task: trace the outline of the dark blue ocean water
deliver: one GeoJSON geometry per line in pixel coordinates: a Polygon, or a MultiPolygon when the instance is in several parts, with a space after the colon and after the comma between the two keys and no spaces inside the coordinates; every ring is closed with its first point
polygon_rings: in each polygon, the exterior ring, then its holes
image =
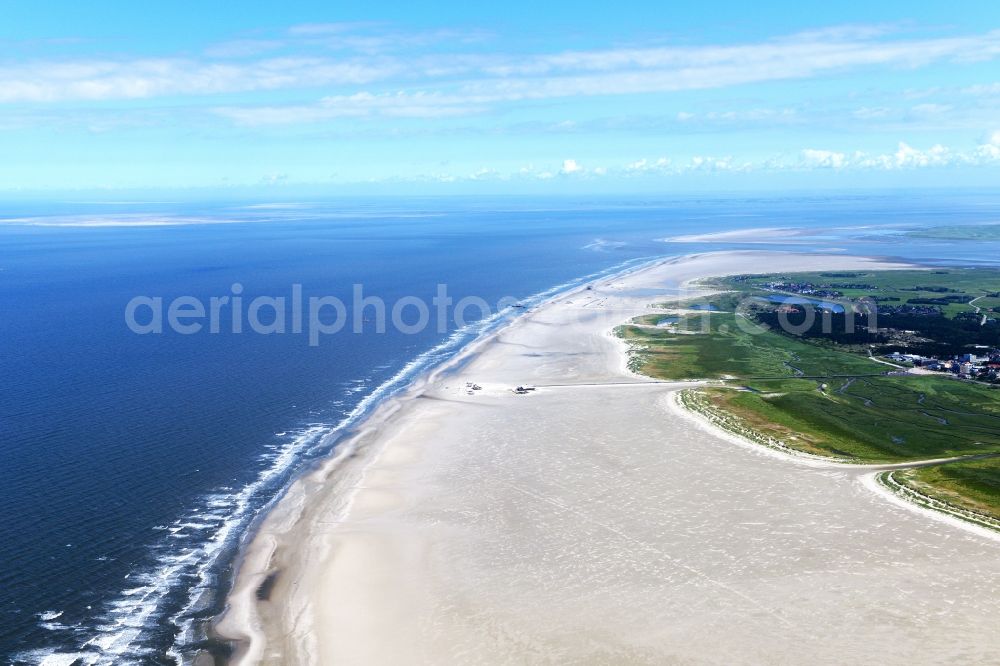
{"type": "Polygon", "coordinates": [[[822,237],[795,246],[952,262],[997,262],[1000,245],[915,241],[894,233],[899,226],[1000,222],[1000,194],[971,192],[837,196],[566,200],[484,199],[345,201],[263,206],[237,202],[163,203],[13,203],[0,206],[0,217],[22,220],[0,225],[0,662],[67,663],[171,662],[196,642],[201,620],[216,613],[235,547],[258,512],[300,471],[335,445],[337,432],[417,373],[443,359],[515,310],[459,330],[429,328],[417,334],[345,330],[311,347],[305,334],[232,334],[225,318],[221,333],[137,335],[125,326],[124,307],[132,297],[225,296],[239,282],[246,302],[257,296],[289,296],[293,284],[301,284],[306,297],[333,295],[349,303],[355,283],[391,304],[406,295],[430,301],[441,283],[455,299],[474,295],[494,304],[505,295],[529,303],[554,289],[654,257],[728,247],[720,244],[664,243],[663,237],[754,227],[805,227],[823,230],[822,237]],[[150,221],[199,222],[164,226],[46,226],[150,221]]]}

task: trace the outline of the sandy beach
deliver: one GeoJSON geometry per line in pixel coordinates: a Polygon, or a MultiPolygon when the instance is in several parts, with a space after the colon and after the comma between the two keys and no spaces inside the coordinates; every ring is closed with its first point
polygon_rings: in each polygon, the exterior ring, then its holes
{"type": "Polygon", "coordinates": [[[676,404],[680,383],[653,382],[628,371],[624,344],[611,334],[614,327],[662,302],[694,293],[681,285],[699,277],[749,272],[899,267],[858,257],[729,251],[673,259],[561,296],[531,311],[378,410],[335,458],[294,484],[246,549],[219,633],[236,641],[239,664],[474,664],[611,663],[690,664],[997,663],[1000,659],[1000,541],[885,496],[870,484],[871,469],[799,459],[735,440],[676,404]],[[510,390],[525,383],[538,387],[524,396],[510,390]]]}

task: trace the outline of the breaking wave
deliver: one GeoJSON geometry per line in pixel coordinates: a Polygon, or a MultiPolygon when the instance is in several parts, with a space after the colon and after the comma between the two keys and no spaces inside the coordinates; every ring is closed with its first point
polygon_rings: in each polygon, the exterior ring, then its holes
{"type": "MultiPolygon", "coordinates": [[[[336,423],[310,423],[298,429],[276,433],[277,442],[269,445],[259,459],[259,472],[252,482],[240,488],[222,487],[202,497],[187,514],[168,524],[155,527],[162,535],[151,547],[153,565],[128,574],[125,586],[84,625],[66,625],[56,622],[63,614],[56,610],[39,614],[39,626],[61,636],[52,645],[16,655],[18,662],[42,666],[134,664],[164,661],[163,627],[167,626],[174,639],[166,650],[167,662],[191,663],[197,650],[205,645],[207,624],[218,613],[227,580],[222,572],[232,562],[242,540],[251,532],[254,524],[282,495],[284,490],[308,463],[332,451],[343,434],[356,425],[385,400],[403,391],[420,375],[451,358],[469,344],[489,334],[524,311],[518,308],[508,308],[456,330],[445,340],[405,364],[393,376],[365,394],[349,412],[336,423]]],[[[531,308],[571,288],[650,263],[649,258],[631,260],[556,286],[519,301],[523,306],[531,308]]],[[[344,383],[346,394],[359,394],[368,388],[367,380],[355,380],[344,383]]]]}

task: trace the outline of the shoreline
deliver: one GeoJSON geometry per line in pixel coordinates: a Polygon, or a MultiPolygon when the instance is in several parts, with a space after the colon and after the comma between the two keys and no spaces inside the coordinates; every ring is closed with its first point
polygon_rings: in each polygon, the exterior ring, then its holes
{"type": "Polygon", "coordinates": [[[782,444],[757,441],[752,437],[718,424],[712,416],[687,405],[682,395],[686,388],[675,392],[670,406],[680,416],[688,418],[718,437],[727,439],[735,444],[769,455],[781,460],[815,468],[833,470],[847,470],[859,473],[859,482],[876,495],[883,496],[886,500],[933,520],[937,520],[985,538],[1000,542],[1000,527],[992,527],[988,524],[996,521],[916,491],[893,479],[891,475],[895,471],[992,457],[992,454],[977,454],[901,462],[883,462],[865,463],[820,456],[788,447],[782,444]]]}
{"type": "MultiPolygon", "coordinates": [[[[601,279],[590,295],[582,285],[558,294],[466,348],[375,409],[330,458],[295,482],[264,520],[239,557],[235,583],[215,632],[238,646],[231,663],[327,662],[336,659],[353,663],[393,660],[424,662],[442,658],[471,635],[461,618],[439,618],[437,631],[451,638],[421,642],[423,653],[381,650],[364,638],[398,631],[416,641],[421,633],[411,633],[412,613],[438,615],[470,581],[452,569],[477,568],[478,552],[464,550],[475,542],[499,549],[498,535],[525,540],[509,547],[532,552],[534,540],[549,538],[536,532],[530,520],[507,520],[490,504],[481,506],[471,522],[456,514],[456,498],[477,506],[482,498],[452,484],[460,471],[475,475],[497,503],[515,513],[556,511],[548,518],[574,524],[561,535],[570,542],[593,529],[593,518],[585,513],[573,517],[565,501],[545,502],[555,480],[545,474],[524,483],[502,485],[495,476],[526,474],[510,457],[549,441],[536,431],[549,429],[571,439],[576,433],[549,422],[535,404],[550,403],[573,414],[573,421],[599,429],[613,425],[590,415],[580,402],[594,410],[628,392],[644,405],[623,404],[643,417],[608,433],[629,429],[656,429],[655,414],[664,412],[663,399],[675,403],[678,389],[693,384],[656,382],[628,371],[624,342],[609,333],[616,323],[648,311],[650,296],[629,296],[627,292],[674,279],[678,287],[665,290],[659,302],[677,298],[691,280],[737,272],[732,265],[783,259],[785,264],[875,267],[875,263],[864,258],[741,251],[704,253],[653,261],[601,279]],[[510,433],[498,429],[513,414],[517,436],[490,452],[489,465],[473,464],[484,453],[466,442],[487,435],[484,446],[510,433]],[[514,397],[505,392],[515,383],[538,384],[538,395],[514,397]],[[471,376],[485,389],[470,399],[454,387],[471,376]],[[537,378],[571,378],[564,391],[537,378]],[[580,389],[586,379],[607,381],[608,387],[589,383],[586,397],[580,389]],[[447,552],[445,569],[430,555],[447,552]],[[442,499],[427,489],[457,496],[442,499]],[[701,272],[682,280],[685,269],[701,272]],[[399,584],[389,594],[386,580],[399,584]],[[517,345],[532,352],[509,351],[517,345]],[[412,528],[423,524],[429,535],[412,528]]],[[[461,602],[507,618],[514,608],[497,589],[481,597],[458,595],[461,602]]],[[[604,525],[613,540],[640,543],[655,558],[660,549],[638,524],[629,531],[604,525]]],[[[727,600],[734,589],[690,563],[676,571],[707,581],[727,600]]],[[[489,647],[509,659],[518,653],[522,640],[496,639],[489,647]]],[[[560,469],[577,465],[575,450],[560,450],[554,460],[540,460],[560,469]]],[[[616,455],[585,440],[575,440],[599,460],[616,455]]],[[[593,468],[579,482],[605,488],[601,470],[593,468]]],[[[716,447],[725,440],[713,426],[704,422],[706,440],[716,447]]],[[[601,608],[577,616],[576,630],[590,625],[601,608]]],[[[643,649],[663,650],[671,641],[643,639],[643,649]]],[[[600,594],[614,596],[635,583],[617,587],[595,586],[600,594]]],[[[531,639],[535,647],[555,639],[545,631],[531,639]]],[[[571,590],[557,589],[553,603],[559,607],[571,590]]],[[[524,566],[546,568],[536,552],[524,566]]],[[[634,641],[621,641],[616,650],[637,649],[634,641]]],[[[635,507],[656,501],[637,493],[635,507]]],[[[744,604],[752,597],[741,591],[732,598],[744,604]]],[[[560,650],[574,651],[572,645],[559,640],[560,650]]],[[[658,437],[678,435],[669,426],[658,437]]],[[[630,518],[616,512],[616,522],[630,518]]],[[[585,557],[575,565],[592,565],[585,557]]]]}
{"type": "MultiPolygon", "coordinates": [[[[288,495],[297,492],[294,502],[304,502],[309,491],[301,484],[326,483],[334,473],[364,475],[364,466],[373,462],[378,452],[370,453],[372,459],[361,463],[361,469],[341,470],[343,465],[359,454],[357,448],[359,443],[376,432],[405,402],[419,397],[424,387],[436,377],[459,367],[475,356],[481,347],[526,316],[558,299],[586,290],[590,280],[596,282],[619,279],[654,266],[711,253],[668,255],[647,260],[640,260],[620,270],[604,274],[600,273],[571,280],[572,285],[562,289],[552,288],[552,293],[526,311],[479,338],[471,340],[454,355],[412,377],[401,390],[380,402],[347,431],[348,436],[338,443],[329,456],[293,480],[277,501],[265,508],[266,514],[253,527],[245,542],[240,545],[233,563],[234,573],[225,597],[225,610],[210,622],[208,641],[223,643],[235,648],[225,662],[230,664],[253,663],[256,656],[250,643],[257,637],[251,628],[255,621],[252,610],[254,600],[262,586],[273,587],[277,577],[271,566],[278,541],[271,535],[262,535],[271,520],[275,520],[287,528],[299,518],[301,505],[287,506],[288,495]],[[234,609],[233,600],[238,600],[234,609]]],[[[348,488],[343,499],[343,511],[349,510],[351,493],[348,488]]],[[[627,356],[622,353],[622,370],[632,374],[627,368],[627,356]]],[[[332,480],[340,487],[347,484],[345,477],[332,480]]],[[[638,379],[655,382],[640,375],[634,375],[638,379]]]]}

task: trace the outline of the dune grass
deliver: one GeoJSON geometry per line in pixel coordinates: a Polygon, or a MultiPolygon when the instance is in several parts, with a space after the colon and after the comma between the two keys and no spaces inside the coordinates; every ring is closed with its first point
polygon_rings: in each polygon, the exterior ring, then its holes
{"type": "Polygon", "coordinates": [[[654,326],[664,315],[648,315],[620,328],[619,334],[633,345],[633,367],[641,373],[661,379],[723,379],[727,388],[705,388],[705,395],[715,408],[725,410],[762,434],[809,453],[869,462],[896,462],[1000,451],[1000,390],[939,376],[885,376],[893,368],[858,354],[808,342],[760,328],[726,307],[735,307],[736,297],[724,294],[702,301],[716,310],[682,315],[674,325],[664,329],[654,326]]]}
{"type": "MultiPolygon", "coordinates": [[[[775,377],[816,376],[846,374],[877,374],[888,368],[851,353],[821,347],[762,329],[734,311],[720,310],[684,315],[675,327],[657,328],[652,325],[656,320],[652,318],[639,318],[634,324],[621,327],[618,334],[634,345],[637,369],[642,373],[665,379],[740,377],[775,377]]],[[[723,301],[716,301],[710,304],[732,305],[723,301]]]]}
{"type": "Polygon", "coordinates": [[[828,380],[825,391],[803,380],[748,384],[751,390],[707,389],[706,394],[713,405],[738,417],[754,429],[783,442],[788,446],[815,454],[847,458],[865,462],[898,462],[984,453],[1000,453],[1000,393],[992,389],[935,376],[905,376],[828,380]]]}
{"type": "Polygon", "coordinates": [[[1000,458],[966,461],[931,467],[902,470],[894,473],[894,477],[897,481],[934,498],[973,512],[996,518],[1000,516],[1000,458]]]}
{"type": "MultiPolygon", "coordinates": [[[[893,368],[856,353],[763,329],[735,310],[740,294],[721,294],[682,306],[701,305],[712,310],[677,315],[666,328],[657,326],[667,314],[646,315],[617,330],[632,346],[632,367],[643,374],[662,379],[714,379],[722,382],[699,390],[698,404],[720,416],[740,433],[752,433],[754,439],[826,457],[867,463],[902,462],[967,455],[1000,453],[1000,389],[938,375],[889,375],[893,368]]],[[[948,504],[1000,518],[1000,458],[948,464],[896,472],[898,480],[948,504]]]]}

